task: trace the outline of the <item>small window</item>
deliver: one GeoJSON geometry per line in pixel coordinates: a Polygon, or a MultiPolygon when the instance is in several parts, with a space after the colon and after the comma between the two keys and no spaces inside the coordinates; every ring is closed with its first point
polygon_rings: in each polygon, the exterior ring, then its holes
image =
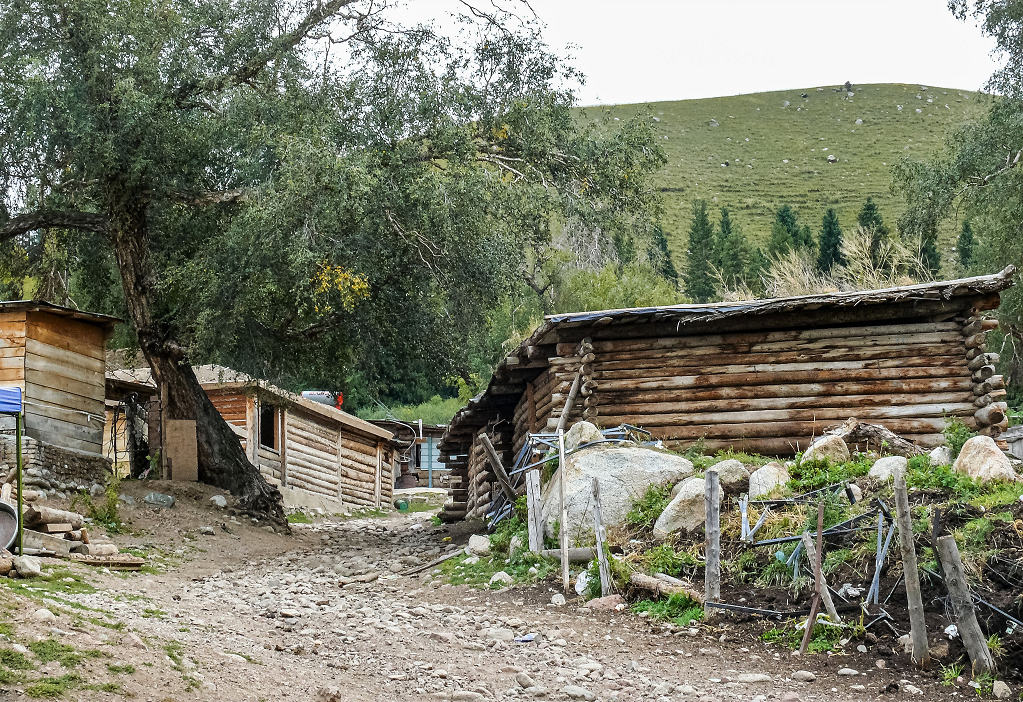
{"type": "Polygon", "coordinates": [[[261,446],[276,450],[278,446],[277,408],[272,405],[260,405],[259,418],[259,442],[261,446]]]}

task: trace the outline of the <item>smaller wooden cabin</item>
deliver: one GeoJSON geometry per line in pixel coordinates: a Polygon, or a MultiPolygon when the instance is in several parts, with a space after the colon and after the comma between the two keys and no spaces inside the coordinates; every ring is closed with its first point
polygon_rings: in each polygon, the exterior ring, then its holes
{"type": "MultiPolygon", "coordinates": [[[[22,300],[0,302],[0,385],[21,387],[25,405],[25,435],[55,447],[102,456],[105,416],[105,344],[117,319],[106,315],[90,313],[41,301],[22,300]]],[[[13,428],[13,418],[4,418],[1,425],[6,431],[13,428]]]]}
{"type": "MultiPolygon", "coordinates": [[[[381,508],[391,502],[397,463],[397,452],[392,445],[392,432],[336,408],[303,397],[223,366],[205,365],[193,367],[198,380],[214,405],[236,434],[250,459],[270,482],[282,488],[287,501],[289,490],[325,497],[347,505],[381,508]]],[[[111,373],[112,378],[152,384],[150,369],[131,369],[111,373]]],[[[150,431],[150,445],[154,445],[155,431],[150,431]]]]}

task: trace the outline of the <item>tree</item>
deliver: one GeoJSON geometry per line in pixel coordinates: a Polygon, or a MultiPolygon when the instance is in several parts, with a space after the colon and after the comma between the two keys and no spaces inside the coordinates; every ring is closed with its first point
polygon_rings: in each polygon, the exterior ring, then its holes
{"type": "Polygon", "coordinates": [[[782,255],[795,248],[809,248],[813,246],[813,238],[809,227],[799,225],[796,213],[789,205],[785,204],[776,211],[775,219],[772,225],[768,246],[768,256],[775,257],[782,255]]]}
{"type": "Polygon", "coordinates": [[[708,214],[706,201],[698,200],[693,203],[693,214],[690,226],[686,265],[684,279],[686,292],[693,302],[702,303],[710,301],[715,296],[715,290],[712,267],[714,262],[715,246],[714,232],[708,214]]]}
{"type": "Polygon", "coordinates": [[[956,247],[956,251],[959,264],[963,272],[967,272],[970,268],[973,260],[974,250],[974,237],[971,223],[968,219],[963,221],[961,229],[957,239],[956,247]]]}
{"type": "Polygon", "coordinates": [[[665,233],[659,224],[655,224],[652,228],[647,257],[651,266],[659,276],[677,288],[679,281],[679,274],[673,262],[665,233]]]}
{"type": "Polygon", "coordinates": [[[377,383],[451,372],[468,377],[466,353],[486,342],[486,315],[511,285],[534,231],[545,237],[551,219],[609,233],[621,231],[655,195],[645,175],[664,158],[646,127],[616,129],[610,119],[579,121],[569,87],[578,76],[550,54],[536,33],[491,9],[469,8],[480,21],[464,44],[448,40],[426,27],[397,25],[388,18],[389,4],[358,0],[297,0],[285,6],[224,0],[205,2],[15,0],[0,8],[0,184],[7,200],[0,216],[0,240],[27,245],[60,231],[98,249],[78,265],[116,271],[135,338],[167,400],[166,417],[196,419],[200,479],[233,492],[247,511],[285,525],[279,492],[264,480],[194,378],[189,360],[219,361],[292,385],[337,382],[353,369],[377,383]]]}
{"type": "Polygon", "coordinates": [[[751,285],[753,275],[754,255],[737,222],[733,221],[728,208],[722,208],[716,234],[715,255],[715,264],[719,275],[723,283],[727,286],[734,286],[738,284],[751,285]]]}
{"type": "Polygon", "coordinates": [[[890,236],[890,231],[885,224],[878,208],[872,197],[868,196],[858,215],[857,219],[859,226],[870,232],[872,240],[871,247],[871,255],[876,265],[879,259],[879,252],[890,236]]]}
{"type": "Polygon", "coordinates": [[[828,208],[823,218],[818,247],[818,269],[824,273],[828,273],[836,265],[844,265],[845,261],[842,251],[842,233],[836,212],[833,208],[828,208]]]}

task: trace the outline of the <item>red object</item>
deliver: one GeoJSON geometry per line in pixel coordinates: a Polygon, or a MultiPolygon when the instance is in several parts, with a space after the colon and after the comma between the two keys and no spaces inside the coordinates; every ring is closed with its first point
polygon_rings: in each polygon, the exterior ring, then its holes
{"type": "Polygon", "coordinates": [[[344,398],[343,397],[343,393],[338,392],[336,398],[335,408],[340,409],[342,408],[344,398]]]}

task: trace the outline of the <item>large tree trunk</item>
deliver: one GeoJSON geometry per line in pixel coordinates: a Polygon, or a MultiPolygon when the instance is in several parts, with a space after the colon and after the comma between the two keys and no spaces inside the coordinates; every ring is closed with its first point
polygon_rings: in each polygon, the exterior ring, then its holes
{"type": "Polygon", "coordinates": [[[224,489],[239,498],[242,508],[255,517],[267,520],[284,529],[288,529],[279,490],[270,484],[245,455],[238,438],[218,412],[197,380],[182,348],[172,339],[168,327],[156,318],[153,311],[153,273],[151,267],[144,199],[128,193],[111,203],[111,239],[121,276],[128,311],[137,332],[140,347],[152,370],[154,379],[166,400],[165,417],[172,419],[194,419],[196,424],[199,480],[224,489]]]}

